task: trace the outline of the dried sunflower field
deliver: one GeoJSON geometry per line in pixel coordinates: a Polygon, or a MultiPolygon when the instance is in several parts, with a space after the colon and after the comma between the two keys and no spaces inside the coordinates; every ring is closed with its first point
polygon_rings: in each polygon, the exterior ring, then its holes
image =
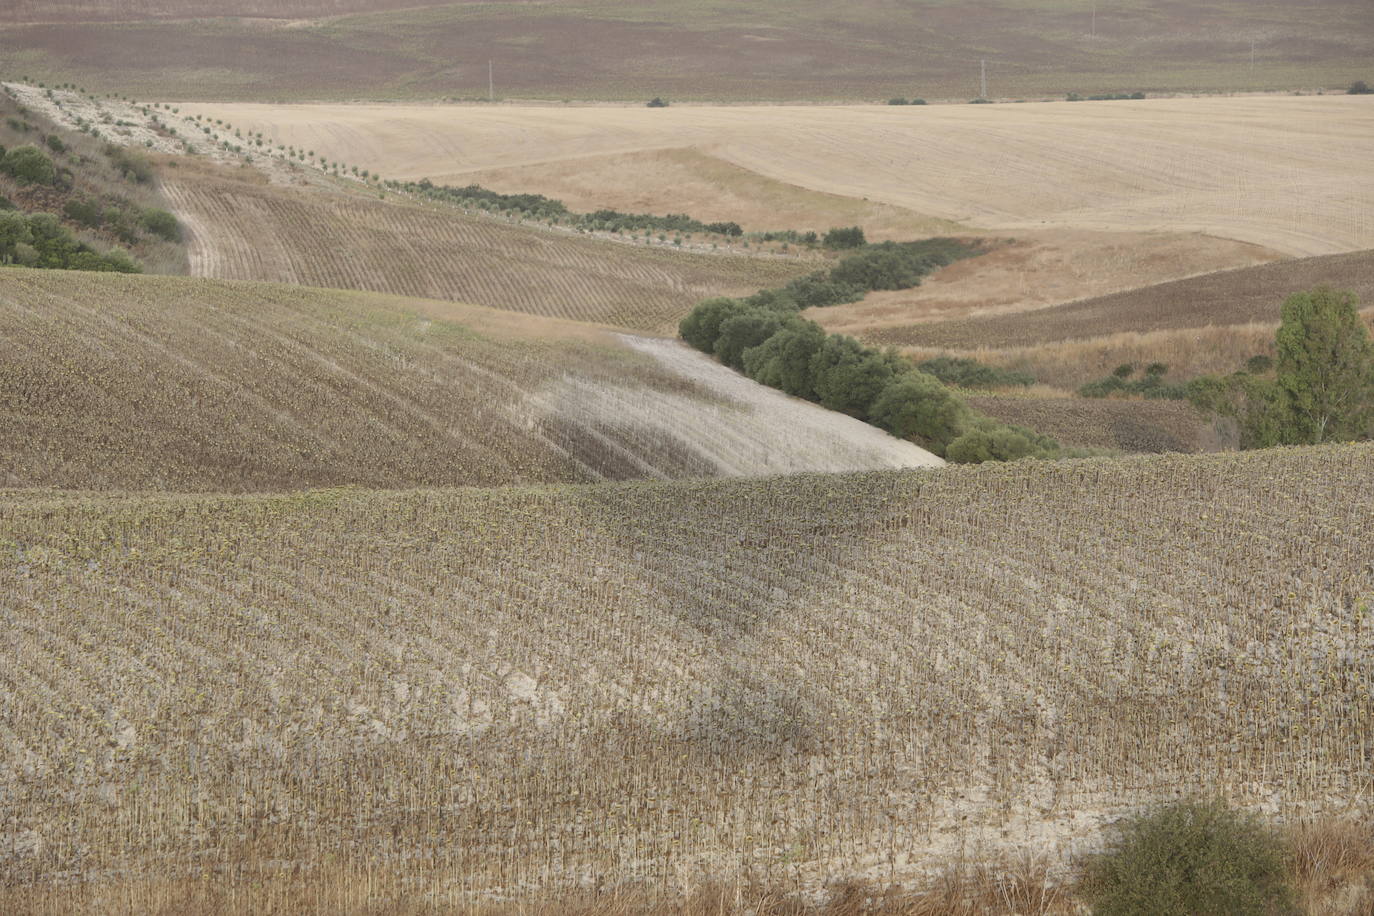
{"type": "Polygon", "coordinates": [[[1143,800],[1202,788],[1286,816],[1348,811],[1369,800],[1374,762],[1374,547],[1374,447],[1366,445],[914,471],[498,489],[320,490],[273,496],[80,494],[33,490],[0,493],[0,869],[11,886],[143,876],[210,875],[369,863],[413,879],[427,897],[448,902],[567,886],[691,886],[697,879],[754,876],[806,890],[843,876],[909,880],[937,859],[1026,848],[1068,857],[1092,843],[1103,820],[1143,800]]]}

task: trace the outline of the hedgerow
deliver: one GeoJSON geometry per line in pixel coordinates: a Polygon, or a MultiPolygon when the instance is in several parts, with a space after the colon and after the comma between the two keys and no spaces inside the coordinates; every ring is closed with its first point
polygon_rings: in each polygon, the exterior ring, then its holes
{"type": "MultiPolygon", "coordinates": [[[[745,299],[717,297],[702,301],[678,326],[682,340],[760,383],[860,419],[955,462],[1007,461],[1027,457],[1059,457],[1067,454],[1055,440],[1020,427],[1007,425],[973,411],[937,378],[890,350],[880,351],[845,335],[829,335],[818,325],[795,314],[802,307],[843,295],[853,302],[870,289],[910,287],[939,265],[977,250],[951,239],[933,239],[922,242],[876,245],[845,259],[830,271],[811,275],[780,289],[765,290],[745,299]]],[[[971,378],[979,374],[1016,384],[1029,384],[1029,378],[963,361],[935,362],[937,369],[971,378]]]]}

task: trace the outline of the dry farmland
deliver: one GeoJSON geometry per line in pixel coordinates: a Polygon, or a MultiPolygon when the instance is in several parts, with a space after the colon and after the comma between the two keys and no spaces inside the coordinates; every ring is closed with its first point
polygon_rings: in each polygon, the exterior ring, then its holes
{"type": "Polygon", "coordinates": [[[862,336],[876,344],[951,349],[1021,347],[1117,334],[1183,330],[1207,326],[1245,325],[1253,323],[1278,324],[1282,302],[1288,295],[1324,284],[1355,293],[1362,306],[1374,307],[1374,249],[1339,255],[1289,260],[1243,269],[1223,271],[1031,311],[877,329],[862,336]]]}
{"type": "MultiPolygon", "coordinates": [[[[463,183],[466,172],[652,149],[691,147],[768,178],[820,192],[890,204],[924,215],[991,230],[1062,228],[1131,231],[1205,232],[1301,256],[1374,248],[1374,186],[1367,174],[1374,143],[1374,105],[1361,96],[1292,97],[1270,96],[1014,105],[891,107],[595,107],[204,104],[184,107],[297,146],[392,177],[463,183]]],[[[675,211],[674,186],[668,182],[658,188],[658,212],[675,211]]]]}
{"type": "Polygon", "coordinates": [[[616,335],[603,329],[440,302],[272,285],[56,272],[0,271],[0,417],[0,485],[103,489],[249,492],[347,484],[374,486],[475,485],[906,467],[940,462],[922,450],[862,423],[753,384],[679,343],[616,335]]]}
{"type": "Polygon", "coordinates": [[[169,170],[165,191],[190,232],[191,274],[224,279],[256,280],[371,291],[466,302],[546,316],[594,322],[648,332],[671,332],[696,301],[711,295],[741,295],[784,283],[814,267],[797,259],[679,252],[656,247],[581,237],[570,232],[525,226],[443,205],[423,205],[392,198],[384,200],[322,186],[304,189],[216,177],[214,171],[169,170]]]}
{"type": "Polygon", "coordinates": [[[68,79],[149,96],[175,94],[206,99],[486,98],[489,59],[496,58],[496,93],[502,98],[732,100],[789,99],[873,100],[898,95],[967,100],[978,92],[978,58],[989,58],[990,91],[998,98],[1061,97],[1067,92],[1280,90],[1342,86],[1366,68],[1373,29],[1364,0],[1310,0],[1298,5],[1276,0],[1121,0],[1092,9],[1081,0],[984,0],[976,5],[855,0],[838,9],[830,0],[752,0],[748,4],[638,0],[445,2],[418,0],[7,0],[0,8],[0,62],[11,58],[36,79],[68,79]]]}
{"type": "Polygon", "coordinates": [[[933,862],[1024,847],[1062,857],[1092,845],[1103,820],[1144,799],[1201,789],[1289,817],[1365,806],[1374,748],[1371,528],[1374,524],[1374,447],[1363,445],[1211,456],[1171,456],[909,472],[523,489],[400,491],[324,490],[274,496],[98,496],[15,490],[0,497],[0,697],[1,861],[9,882],[216,874],[224,881],[327,862],[409,874],[415,896],[465,900],[483,892],[641,881],[660,887],[750,875],[803,889],[848,876],[911,880],[933,862]]]}

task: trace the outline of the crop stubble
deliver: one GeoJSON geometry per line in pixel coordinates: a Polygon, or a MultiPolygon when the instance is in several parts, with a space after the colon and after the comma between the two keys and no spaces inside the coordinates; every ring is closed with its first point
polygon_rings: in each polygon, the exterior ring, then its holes
{"type": "Polygon", "coordinates": [[[934,860],[1019,847],[1067,855],[1108,817],[1152,797],[1207,790],[1291,817],[1368,803],[1374,651],[1368,607],[1374,588],[1367,535],[1374,521],[1374,447],[1364,445],[1212,456],[1176,456],[759,480],[497,490],[317,491],[281,496],[91,496],[19,491],[0,496],[0,610],[7,622],[0,648],[0,749],[7,801],[0,816],[0,855],[11,881],[47,883],[61,876],[198,873],[341,860],[403,870],[444,897],[591,882],[667,885],[752,874],[807,888],[844,875],[913,877],[934,860]]]}

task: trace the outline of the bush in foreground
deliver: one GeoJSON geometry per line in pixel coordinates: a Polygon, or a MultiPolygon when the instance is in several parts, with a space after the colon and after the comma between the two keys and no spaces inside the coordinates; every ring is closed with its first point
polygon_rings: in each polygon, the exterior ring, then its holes
{"type": "Polygon", "coordinates": [[[1287,879],[1285,848],[1280,837],[1253,817],[1232,810],[1218,801],[1181,801],[1126,821],[1112,846],[1088,863],[1083,889],[1084,897],[1098,916],[1142,916],[1146,914],[1217,914],[1223,916],[1282,914],[1295,912],[1287,879]]]}

